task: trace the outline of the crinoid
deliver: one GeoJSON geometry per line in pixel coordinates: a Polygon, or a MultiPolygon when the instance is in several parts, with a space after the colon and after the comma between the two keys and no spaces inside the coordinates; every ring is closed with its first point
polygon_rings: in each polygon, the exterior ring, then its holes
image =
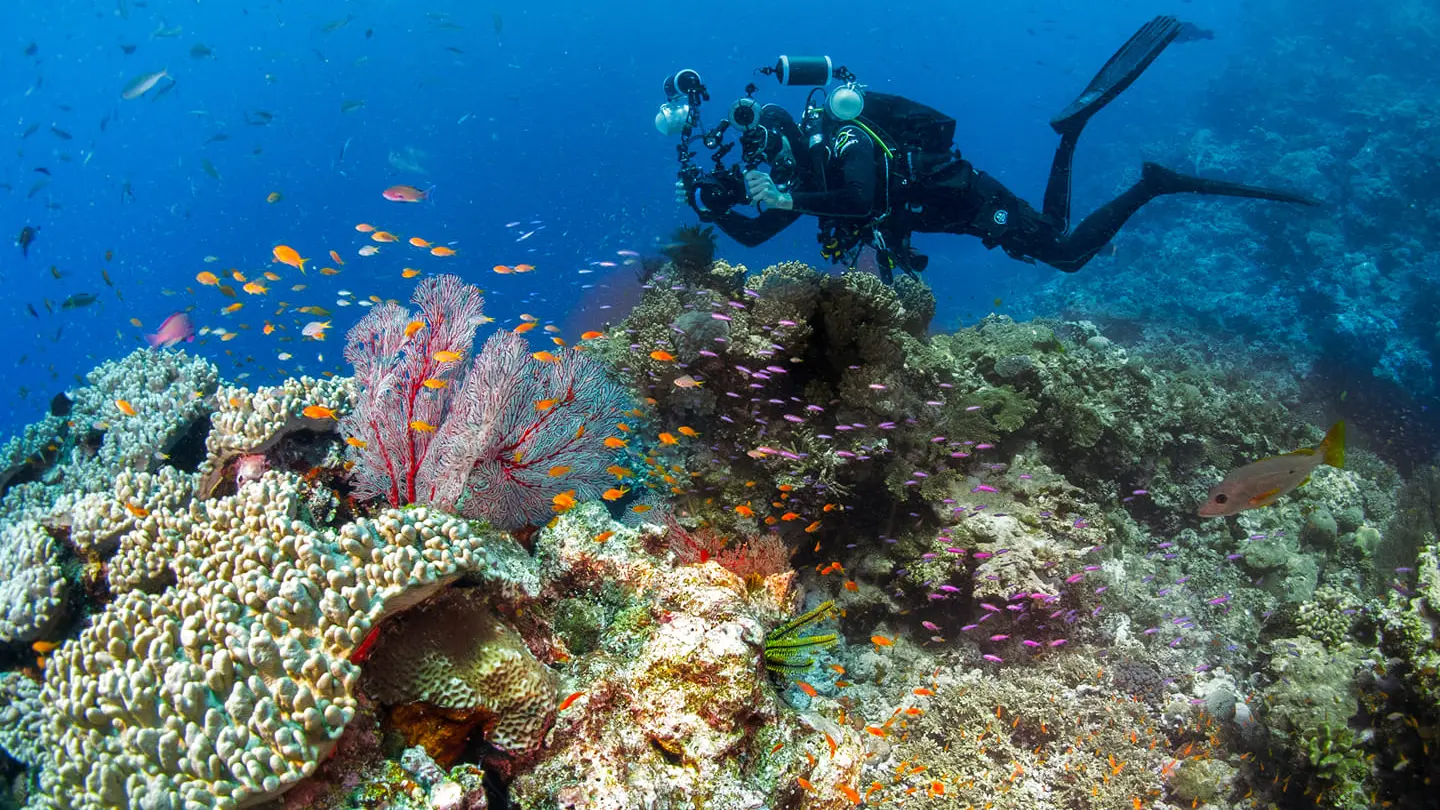
{"type": "Polygon", "coordinates": [[[702,227],[697,225],[681,226],[672,234],[671,241],[661,251],[674,265],[676,275],[679,281],[704,285],[714,260],[717,243],[713,227],[702,227]]]}
{"type": "Polygon", "coordinates": [[[828,648],[837,642],[837,634],[811,635],[801,635],[805,628],[830,617],[834,602],[826,601],[811,610],[776,627],[765,637],[764,658],[766,669],[776,673],[790,673],[804,671],[814,664],[814,659],[807,657],[801,658],[802,653],[828,648]]]}

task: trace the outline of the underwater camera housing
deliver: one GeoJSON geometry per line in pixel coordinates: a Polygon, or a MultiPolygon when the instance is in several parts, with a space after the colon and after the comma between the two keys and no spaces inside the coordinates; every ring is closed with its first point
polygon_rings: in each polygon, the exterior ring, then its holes
{"type": "MultiPolygon", "coordinates": [[[[706,131],[700,120],[701,105],[711,98],[697,71],[685,68],[665,78],[662,86],[667,98],[655,116],[655,126],[662,135],[680,137],[677,147],[678,177],[688,203],[706,221],[736,205],[749,202],[743,173],[769,163],[766,151],[773,135],[762,121],[762,106],[753,97],[758,88],[753,82],[746,86],[745,95],[731,104],[727,117],[706,131]],[[691,147],[696,139],[709,151],[713,169],[706,171],[694,163],[698,153],[691,147]],[[738,141],[740,148],[740,161],[727,164],[726,160],[738,141]],[[734,142],[727,136],[732,128],[739,134],[734,142]]],[[[859,115],[864,103],[853,73],[843,66],[836,66],[829,56],[781,56],[774,65],[756,69],[756,73],[775,76],[782,85],[793,86],[813,86],[819,91],[833,79],[846,83],[827,95],[827,104],[833,116],[844,121],[859,115]]],[[[813,104],[814,90],[807,100],[805,119],[819,118],[820,107],[813,104]]]]}

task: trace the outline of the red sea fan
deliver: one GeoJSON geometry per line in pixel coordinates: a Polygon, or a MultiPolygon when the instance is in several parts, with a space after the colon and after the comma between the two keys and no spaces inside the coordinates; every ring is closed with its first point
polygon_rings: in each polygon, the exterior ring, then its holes
{"type": "Polygon", "coordinates": [[[572,491],[577,501],[598,498],[610,479],[605,469],[614,454],[603,443],[612,434],[629,397],[610,379],[601,365],[572,348],[553,352],[553,360],[536,359],[525,340],[509,332],[498,332],[489,339],[475,361],[457,395],[452,410],[436,437],[438,454],[433,454],[420,473],[432,493],[429,502],[445,510],[485,520],[501,530],[543,524],[555,514],[556,496],[572,491]]]}
{"type": "Polygon", "coordinates": [[[346,436],[353,465],[350,477],[361,500],[385,497],[392,506],[432,500],[420,478],[420,471],[430,457],[438,426],[445,422],[466,364],[484,303],[479,290],[454,276],[444,275],[426,278],[417,287],[411,299],[422,311],[417,315],[392,302],[376,306],[348,332],[344,358],[354,366],[357,391],[354,409],[341,421],[341,432],[346,436]]]}
{"type": "Polygon", "coordinates": [[[725,549],[727,538],[711,527],[703,525],[695,529],[689,529],[682,524],[671,514],[664,517],[670,549],[674,551],[680,565],[702,564],[716,558],[725,549]]]}
{"type": "Polygon", "coordinates": [[[762,579],[791,570],[789,561],[792,551],[777,534],[764,534],[749,538],[734,548],[725,549],[716,555],[716,561],[723,567],[744,579],[755,576],[762,579]]]}

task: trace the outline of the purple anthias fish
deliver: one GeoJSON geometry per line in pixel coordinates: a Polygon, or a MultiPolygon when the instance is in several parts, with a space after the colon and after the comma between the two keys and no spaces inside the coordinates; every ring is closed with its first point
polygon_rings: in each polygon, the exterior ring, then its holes
{"type": "Polygon", "coordinates": [[[181,342],[194,342],[196,331],[193,323],[186,312],[177,312],[167,317],[156,332],[146,336],[146,340],[152,348],[160,349],[169,348],[181,342]]]}

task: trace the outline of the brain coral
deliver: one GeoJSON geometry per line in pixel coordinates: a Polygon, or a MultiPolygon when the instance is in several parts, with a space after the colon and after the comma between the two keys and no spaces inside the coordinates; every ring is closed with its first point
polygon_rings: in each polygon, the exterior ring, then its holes
{"type": "MultiPolygon", "coordinates": [[[[375,623],[390,613],[415,605],[461,575],[499,580],[520,569],[510,558],[524,551],[472,533],[468,524],[424,508],[385,512],[334,532],[317,529],[298,519],[303,498],[298,478],[273,471],[231,496],[169,509],[159,500],[144,521],[146,536],[166,539],[174,581],[120,594],[79,636],[55,651],[42,694],[46,714],[39,808],[54,809],[244,807],[278,796],[312,770],[331,748],[355,710],[359,667],[349,660],[375,623]]],[[[511,576],[498,590],[530,587],[511,576]]]]}
{"type": "Polygon", "coordinates": [[[507,751],[520,752],[539,746],[557,701],[555,676],[533,656],[516,632],[499,619],[471,589],[425,604],[386,624],[376,642],[374,655],[366,662],[364,684],[366,693],[389,705],[421,701],[443,709],[478,711],[487,741],[507,751]]]}

